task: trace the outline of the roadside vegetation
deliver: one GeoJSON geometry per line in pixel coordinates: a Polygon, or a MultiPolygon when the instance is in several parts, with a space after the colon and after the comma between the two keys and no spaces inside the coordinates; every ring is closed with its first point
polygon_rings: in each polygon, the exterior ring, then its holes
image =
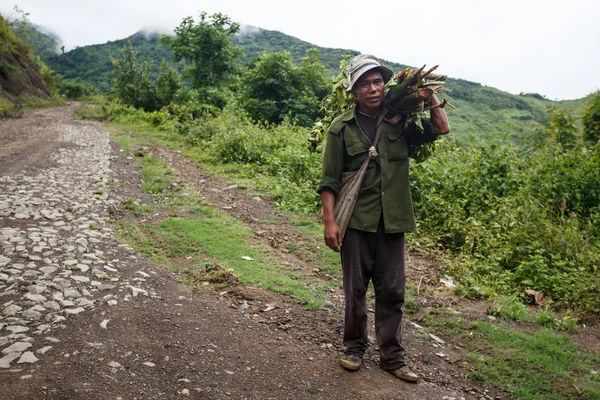
{"type": "Polygon", "coordinates": [[[58,95],[57,90],[58,77],[55,73],[39,56],[34,54],[32,46],[27,42],[27,30],[29,26],[28,15],[15,6],[13,15],[6,18],[0,14],[0,82],[4,82],[4,88],[0,83],[0,117],[17,116],[25,109],[44,107],[63,104],[64,100],[58,95]],[[49,92],[45,92],[43,88],[33,86],[21,77],[25,74],[39,74],[37,80],[46,85],[49,92]],[[34,72],[25,70],[29,64],[34,72]]]}

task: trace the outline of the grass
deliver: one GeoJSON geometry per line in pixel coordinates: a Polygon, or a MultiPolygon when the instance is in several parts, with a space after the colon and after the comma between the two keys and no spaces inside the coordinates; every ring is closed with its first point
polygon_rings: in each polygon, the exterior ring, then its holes
{"type": "Polygon", "coordinates": [[[134,200],[134,199],[129,198],[127,199],[126,199],[121,202],[121,206],[125,209],[141,214],[144,214],[149,212],[153,209],[149,206],[144,204],[139,203],[139,202],[134,200]]]}
{"type": "Polygon", "coordinates": [[[549,329],[531,327],[524,331],[502,324],[495,325],[485,321],[470,321],[461,317],[437,314],[428,316],[424,324],[436,334],[452,337],[469,351],[462,359],[471,364],[472,370],[471,378],[480,382],[485,386],[492,386],[506,392],[514,399],[529,400],[600,399],[600,375],[591,372],[599,369],[600,357],[578,346],[567,334],[555,332],[549,329]]]}
{"type": "MultiPolygon", "coordinates": [[[[211,265],[218,265],[221,270],[234,272],[241,283],[260,287],[289,296],[305,304],[309,310],[323,307],[325,298],[324,292],[328,285],[320,282],[302,282],[297,274],[292,268],[281,263],[272,249],[254,242],[254,233],[245,224],[219,211],[207,206],[194,194],[181,192],[178,185],[174,190],[172,183],[175,178],[172,170],[159,159],[144,153],[146,155],[132,158],[141,166],[142,190],[154,196],[168,212],[169,217],[162,221],[151,223],[121,222],[119,227],[120,237],[155,261],[164,264],[167,260],[183,257],[194,257],[198,266],[193,272],[186,268],[180,271],[185,275],[199,275],[207,261],[211,265]],[[176,207],[181,206],[190,211],[182,215],[176,207]],[[252,261],[244,260],[243,256],[252,258],[252,261]]],[[[140,154],[146,139],[124,134],[122,129],[113,130],[113,138],[120,143],[127,152],[137,149],[136,154],[140,154]]],[[[138,210],[139,206],[131,199],[127,199],[122,204],[125,208],[138,210]]]]}
{"type": "Polygon", "coordinates": [[[278,260],[269,248],[252,243],[253,232],[242,223],[207,206],[201,219],[192,219],[171,218],[154,224],[141,224],[135,234],[128,233],[127,237],[131,244],[153,259],[158,260],[169,258],[194,256],[201,254],[208,258],[210,263],[218,265],[226,270],[231,269],[243,284],[257,286],[292,297],[306,304],[308,309],[323,307],[324,295],[321,289],[311,287],[300,281],[297,274],[278,260]],[[241,257],[251,257],[252,261],[245,260],[241,257]]]}
{"type": "Polygon", "coordinates": [[[0,96],[0,117],[9,117],[20,116],[25,109],[31,109],[49,107],[66,104],[65,100],[60,97],[55,95],[49,98],[37,97],[26,95],[22,95],[14,100],[10,100],[4,97],[0,96]]]}

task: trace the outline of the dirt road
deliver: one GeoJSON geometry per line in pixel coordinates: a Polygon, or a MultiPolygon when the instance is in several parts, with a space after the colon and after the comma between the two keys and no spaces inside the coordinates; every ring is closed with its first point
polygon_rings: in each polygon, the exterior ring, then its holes
{"type": "MultiPolygon", "coordinates": [[[[180,283],[175,275],[156,266],[114,237],[112,212],[120,205],[125,191],[139,190],[139,177],[135,166],[97,123],[73,120],[71,115],[76,105],[26,112],[22,119],[0,121],[0,355],[0,399],[181,399],[457,399],[491,398],[464,377],[465,371],[435,355],[442,348],[452,353],[450,346],[436,343],[407,320],[405,334],[410,361],[425,379],[415,386],[398,380],[378,367],[376,351],[371,349],[364,369],[355,373],[346,372],[337,364],[341,351],[341,309],[337,307],[322,311],[308,311],[288,298],[256,288],[235,286],[218,292],[194,293],[180,283]]],[[[193,175],[206,176],[176,154],[162,148],[158,152],[193,184],[193,175]]],[[[210,185],[224,185],[211,177],[202,180],[203,189],[213,202],[220,201],[210,185]]],[[[258,208],[272,212],[269,203],[258,208]]],[[[245,218],[248,225],[259,219],[245,218]]]]}

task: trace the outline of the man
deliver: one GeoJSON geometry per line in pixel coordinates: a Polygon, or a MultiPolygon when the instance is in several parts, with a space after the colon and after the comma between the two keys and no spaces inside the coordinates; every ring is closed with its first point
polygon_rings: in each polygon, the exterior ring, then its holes
{"type": "MultiPolygon", "coordinates": [[[[355,108],[337,117],[329,127],[324,155],[322,177],[318,189],[323,204],[324,234],[326,245],[341,254],[345,300],[344,354],[339,363],[348,370],[359,370],[368,343],[366,296],[369,280],[373,281],[376,301],[375,326],[380,352],[380,367],[409,382],[416,382],[420,379],[405,363],[405,355],[402,343],[402,323],[405,288],[405,244],[404,233],[416,228],[410,193],[408,157],[416,147],[451,131],[443,108],[435,108],[430,111],[431,119],[422,119],[423,133],[413,124],[406,125],[406,115],[394,125],[385,120],[391,116],[383,102],[385,85],[393,75],[393,71],[382,65],[375,56],[362,54],[351,59],[346,72],[349,80],[348,90],[353,92],[357,100],[355,108]],[[339,190],[344,172],[357,171],[368,156],[377,131],[381,126],[382,132],[376,147],[378,155],[370,163],[343,240],[340,230],[334,219],[334,203],[339,190]]],[[[428,101],[430,106],[439,104],[439,100],[433,95],[428,101]]]]}

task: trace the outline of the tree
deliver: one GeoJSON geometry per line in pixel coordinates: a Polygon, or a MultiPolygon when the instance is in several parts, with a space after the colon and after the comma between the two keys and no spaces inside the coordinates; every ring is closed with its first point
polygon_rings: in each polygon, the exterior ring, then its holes
{"type": "Polygon", "coordinates": [[[139,82],[139,75],[136,63],[136,54],[134,51],[130,41],[128,40],[120,52],[116,59],[110,58],[115,73],[115,77],[113,81],[113,91],[122,102],[129,105],[135,105],[137,98],[139,82]]]}
{"type": "Polygon", "coordinates": [[[281,123],[288,114],[301,126],[311,126],[318,115],[320,102],[328,91],[326,70],[321,63],[318,50],[313,49],[308,51],[300,66],[294,66],[291,55],[288,51],[270,53],[259,56],[244,75],[243,80],[244,86],[242,104],[254,120],[272,123],[281,123]]]}
{"type": "Polygon", "coordinates": [[[181,87],[181,81],[178,72],[170,67],[167,61],[164,58],[161,63],[158,75],[155,82],[156,100],[159,106],[164,106],[169,104],[174,98],[176,93],[181,87]]]}
{"type": "Polygon", "coordinates": [[[306,55],[302,60],[302,64],[298,68],[298,78],[299,76],[301,86],[312,92],[320,100],[329,94],[330,86],[327,70],[321,61],[321,56],[319,50],[315,48],[307,50],[306,55]]]}
{"type": "Polygon", "coordinates": [[[171,47],[172,56],[175,61],[185,60],[188,65],[184,71],[184,77],[190,80],[193,88],[197,89],[226,86],[238,72],[238,66],[235,61],[243,54],[243,50],[233,45],[230,38],[239,31],[239,24],[232,22],[230,18],[220,13],[216,13],[210,16],[203,11],[200,15],[200,20],[197,24],[192,17],[185,18],[181,24],[175,28],[175,37],[170,37],[162,34],[161,40],[171,47]]]}
{"type": "Polygon", "coordinates": [[[549,109],[550,119],[549,124],[547,128],[547,132],[552,140],[562,145],[563,148],[572,148],[580,134],[579,129],[573,117],[569,111],[560,109],[549,109]]]}
{"type": "Polygon", "coordinates": [[[597,143],[600,139],[600,90],[591,95],[586,105],[584,114],[582,118],[583,126],[583,136],[585,140],[593,143],[597,143]]]}
{"type": "Polygon", "coordinates": [[[151,67],[149,62],[144,62],[138,69],[136,58],[136,52],[134,51],[130,41],[127,41],[123,48],[116,59],[110,58],[115,72],[115,77],[113,81],[113,91],[122,102],[129,105],[149,111],[156,110],[172,101],[176,91],[180,88],[180,80],[176,71],[172,69],[164,59],[161,64],[159,74],[155,82],[152,82],[151,75],[151,67]]]}

